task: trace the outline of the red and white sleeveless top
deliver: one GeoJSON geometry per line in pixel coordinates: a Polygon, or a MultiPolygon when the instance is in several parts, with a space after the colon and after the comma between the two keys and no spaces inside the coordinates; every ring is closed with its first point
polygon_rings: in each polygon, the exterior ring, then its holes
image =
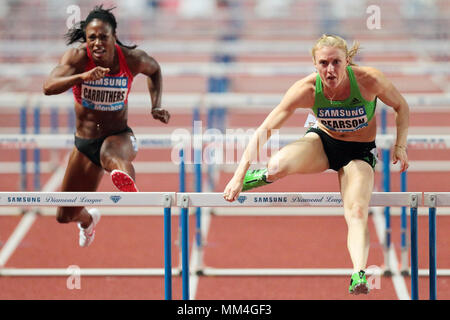
{"type": "MultiPolygon", "coordinates": [[[[133,80],[133,76],[129,69],[126,61],[120,46],[116,44],[115,47],[119,56],[120,71],[116,74],[107,74],[101,79],[94,81],[84,81],[80,84],[73,86],[72,89],[75,101],[79,103],[84,107],[94,110],[105,111],[119,111],[124,108],[128,101],[128,96],[131,86],[133,80]]],[[[90,50],[86,47],[89,60],[84,71],[88,71],[96,67],[91,54],[90,50]]]]}

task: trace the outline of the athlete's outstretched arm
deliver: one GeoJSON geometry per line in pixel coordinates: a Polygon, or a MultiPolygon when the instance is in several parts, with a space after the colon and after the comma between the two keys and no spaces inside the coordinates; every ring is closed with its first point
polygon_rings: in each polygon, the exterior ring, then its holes
{"type": "Polygon", "coordinates": [[[136,50],[136,54],[138,55],[138,65],[139,63],[138,73],[141,73],[147,76],[147,82],[148,88],[151,98],[152,107],[151,111],[153,118],[159,120],[164,123],[168,123],[170,116],[169,112],[166,110],[161,108],[162,86],[162,75],[160,66],[156,60],[141,50],[136,50]]]}
{"type": "Polygon", "coordinates": [[[406,151],[409,122],[409,107],[407,102],[394,85],[379,71],[375,69],[372,69],[373,75],[376,79],[375,84],[376,93],[382,102],[391,107],[395,110],[396,128],[396,140],[393,155],[393,163],[401,162],[401,171],[405,171],[409,167],[408,158],[406,151]]]}
{"type": "Polygon", "coordinates": [[[281,128],[284,122],[294,113],[297,108],[303,108],[310,107],[314,104],[313,100],[314,94],[314,87],[310,85],[304,80],[300,80],[293,85],[286,93],[279,105],[272,110],[263,122],[257,129],[250,140],[248,145],[245,150],[238,166],[232,178],[225,188],[224,193],[225,200],[234,202],[242,189],[243,183],[245,175],[253,160],[256,159],[261,149],[270,137],[273,130],[281,128]]]}
{"type": "Polygon", "coordinates": [[[105,68],[98,66],[86,72],[79,72],[83,60],[86,54],[83,50],[72,48],[65,53],[56,67],[52,71],[44,83],[43,88],[44,95],[53,95],[62,93],[71,88],[71,87],[84,81],[94,81],[102,78],[109,72],[109,68],[105,68]]]}

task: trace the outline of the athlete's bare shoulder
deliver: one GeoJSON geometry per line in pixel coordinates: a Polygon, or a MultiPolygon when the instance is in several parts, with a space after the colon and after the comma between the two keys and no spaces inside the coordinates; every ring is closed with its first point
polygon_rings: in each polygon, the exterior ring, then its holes
{"type": "Polygon", "coordinates": [[[366,90],[374,93],[378,92],[378,88],[380,84],[385,78],[382,72],[375,68],[367,66],[351,66],[359,86],[366,90]]]}
{"type": "Polygon", "coordinates": [[[119,45],[125,58],[128,60],[129,59],[135,59],[141,55],[141,53],[143,50],[135,48],[136,49],[129,48],[122,46],[119,45]]]}
{"type": "Polygon", "coordinates": [[[71,48],[66,51],[61,59],[60,64],[61,65],[69,65],[78,69],[80,68],[84,68],[84,67],[88,60],[88,57],[86,48],[86,44],[81,44],[80,46],[75,48],[75,47],[71,48]]]}
{"type": "Polygon", "coordinates": [[[365,66],[352,66],[352,69],[359,84],[360,81],[365,82],[369,82],[378,81],[380,77],[384,77],[381,71],[373,67],[365,66]]]}
{"type": "Polygon", "coordinates": [[[300,92],[303,94],[314,94],[315,89],[316,77],[317,73],[311,73],[305,77],[295,82],[291,88],[298,92],[300,92]]]}
{"type": "Polygon", "coordinates": [[[286,93],[284,99],[289,107],[290,108],[310,108],[314,105],[315,91],[316,72],[309,75],[295,82],[289,89],[286,93]]]}
{"type": "Polygon", "coordinates": [[[139,73],[148,73],[148,70],[151,70],[159,68],[155,59],[147,54],[144,50],[138,49],[134,49],[123,47],[121,47],[123,53],[131,72],[135,75],[139,73]]]}
{"type": "Polygon", "coordinates": [[[316,81],[317,77],[317,73],[315,72],[313,73],[312,73],[300,80],[300,82],[303,82],[304,86],[308,87],[310,90],[312,86],[312,89],[315,90],[316,81]]]}
{"type": "Polygon", "coordinates": [[[315,90],[317,73],[314,72],[301,79],[297,81],[295,85],[297,86],[298,90],[301,94],[303,96],[307,97],[314,98],[315,94],[315,90]]]}
{"type": "Polygon", "coordinates": [[[81,73],[85,71],[85,67],[88,61],[88,58],[86,50],[86,46],[87,45],[83,44],[76,48],[71,48],[66,51],[61,58],[56,67],[52,70],[51,75],[54,76],[65,76],[77,74],[81,73]]]}

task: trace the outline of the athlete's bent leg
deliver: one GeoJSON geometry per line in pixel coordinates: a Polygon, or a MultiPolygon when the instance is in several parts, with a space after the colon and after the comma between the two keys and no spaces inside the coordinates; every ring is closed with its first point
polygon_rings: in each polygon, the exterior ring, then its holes
{"type": "Polygon", "coordinates": [[[121,134],[107,137],[101,147],[100,156],[101,164],[106,171],[110,172],[113,184],[120,190],[126,192],[134,192],[138,191],[135,181],[135,171],[132,162],[136,158],[137,150],[136,141],[134,135],[130,132],[126,132],[121,134]]]}
{"type": "Polygon", "coordinates": [[[329,168],[328,160],[323,148],[320,138],[316,133],[308,133],[299,140],[289,144],[278,151],[275,155],[271,157],[268,163],[267,168],[255,170],[249,170],[246,174],[242,191],[250,190],[256,187],[262,186],[280,179],[290,174],[303,173],[316,173],[324,171],[329,168]]]}
{"type": "MultiPolygon", "coordinates": [[[[62,184],[61,189],[62,192],[79,192],[83,191],[92,192],[96,190],[103,175],[103,169],[93,163],[84,155],[75,148],[74,148],[71,154],[62,184]]],[[[59,223],[77,222],[80,229],[80,246],[88,246],[93,240],[95,232],[95,226],[98,222],[100,218],[99,210],[93,209],[88,210],[83,207],[58,207],[56,218],[59,223]]]]}

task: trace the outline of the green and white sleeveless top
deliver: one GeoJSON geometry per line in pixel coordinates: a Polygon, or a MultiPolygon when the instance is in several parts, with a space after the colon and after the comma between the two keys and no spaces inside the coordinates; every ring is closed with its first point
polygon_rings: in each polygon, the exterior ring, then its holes
{"type": "Polygon", "coordinates": [[[347,69],[350,82],[351,92],[348,99],[341,101],[331,101],[325,98],[323,91],[323,87],[321,79],[318,74],[316,78],[315,95],[315,103],[312,109],[318,121],[330,130],[338,132],[349,132],[356,131],[362,128],[366,127],[375,114],[376,103],[377,97],[372,101],[368,101],[363,98],[360,92],[355,76],[351,67],[347,65],[347,69]]]}

